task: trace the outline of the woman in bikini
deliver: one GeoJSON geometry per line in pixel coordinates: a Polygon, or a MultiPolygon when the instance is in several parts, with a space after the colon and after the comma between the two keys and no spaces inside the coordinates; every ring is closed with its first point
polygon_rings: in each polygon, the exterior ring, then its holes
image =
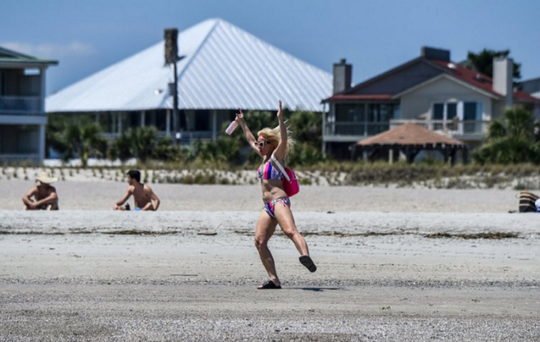
{"type": "Polygon", "coordinates": [[[292,240],[300,254],[300,262],[312,272],[316,272],[316,267],[309,255],[308,247],[303,237],[298,231],[290,208],[291,204],[290,200],[283,188],[283,174],[271,161],[273,155],[282,166],[289,149],[293,144],[292,140],[288,138],[288,131],[282,116],[282,104],[280,99],[277,115],[279,126],[274,129],[266,128],[259,130],[257,140],[245,123],[242,111],[236,114],[236,121],[243,129],[246,139],[255,152],[262,157],[262,165],[257,169],[258,176],[261,181],[262,197],[264,204],[264,208],[261,212],[258,220],[255,235],[255,245],[259,253],[263,265],[268,273],[270,280],[260,285],[257,289],[281,289],[281,283],[277,275],[274,259],[268,247],[268,242],[275,230],[278,223],[286,236],[292,240]]]}

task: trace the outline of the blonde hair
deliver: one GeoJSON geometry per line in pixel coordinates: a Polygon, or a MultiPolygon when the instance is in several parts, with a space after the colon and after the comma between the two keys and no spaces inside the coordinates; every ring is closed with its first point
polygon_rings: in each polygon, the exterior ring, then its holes
{"type": "MultiPolygon", "coordinates": [[[[276,149],[281,140],[280,129],[279,125],[274,128],[264,128],[257,133],[258,135],[262,137],[270,144],[276,149]]],[[[292,136],[292,132],[286,124],[287,142],[286,157],[288,154],[290,149],[294,146],[295,142],[292,136]]]]}

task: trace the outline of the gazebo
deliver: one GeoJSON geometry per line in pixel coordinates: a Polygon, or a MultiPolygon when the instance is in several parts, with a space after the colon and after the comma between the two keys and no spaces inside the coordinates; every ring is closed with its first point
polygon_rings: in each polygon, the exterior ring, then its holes
{"type": "Polygon", "coordinates": [[[411,123],[407,123],[366,139],[358,141],[357,145],[365,159],[370,160],[378,158],[382,158],[388,155],[388,159],[391,164],[394,160],[398,158],[400,153],[403,153],[406,157],[407,162],[412,163],[420,151],[427,150],[436,150],[441,152],[444,157],[445,162],[455,163],[456,151],[463,150],[465,160],[468,152],[467,145],[460,141],[429,130],[421,126],[411,123]]]}

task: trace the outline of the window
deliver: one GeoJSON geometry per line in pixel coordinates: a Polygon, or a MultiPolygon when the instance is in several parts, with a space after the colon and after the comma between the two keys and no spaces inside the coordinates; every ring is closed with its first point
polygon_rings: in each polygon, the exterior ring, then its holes
{"type": "Polygon", "coordinates": [[[444,104],[436,103],[433,107],[433,120],[444,120],[444,104]]]}
{"type": "Polygon", "coordinates": [[[335,116],[337,122],[352,122],[363,121],[365,120],[364,109],[364,104],[357,105],[349,104],[337,104],[336,107],[336,118],[335,116]]]}
{"type": "Polygon", "coordinates": [[[464,102],[464,107],[463,120],[468,121],[478,121],[482,120],[482,103],[472,102],[464,102]]]}
{"type": "Polygon", "coordinates": [[[478,121],[482,120],[483,104],[480,102],[447,102],[443,103],[434,103],[432,111],[432,120],[451,120],[457,117],[462,120],[469,121],[478,121]]]}
{"type": "Polygon", "coordinates": [[[476,123],[473,121],[481,121],[483,113],[483,103],[479,102],[468,101],[466,102],[460,101],[458,102],[454,102],[434,103],[432,110],[432,120],[437,121],[443,121],[434,123],[433,128],[436,130],[442,129],[470,133],[474,133],[481,129],[481,123],[476,123]],[[464,121],[463,123],[459,123],[456,121],[464,121]]]}
{"type": "Polygon", "coordinates": [[[457,115],[457,103],[447,103],[447,113],[446,118],[447,120],[451,120],[455,118],[457,115]]]}
{"type": "Polygon", "coordinates": [[[464,102],[463,107],[464,132],[468,134],[478,134],[482,132],[482,123],[477,121],[482,121],[483,107],[481,102],[464,102]]]}
{"type": "Polygon", "coordinates": [[[210,116],[211,114],[209,110],[201,110],[195,112],[195,131],[207,131],[211,130],[210,123],[210,116]]]}
{"type": "Polygon", "coordinates": [[[389,129],[389,124],[390,120],[401,117],[399,104],[393,103],[356,103],[352,104],[344,103],[334,105],[334,123],[330,115],[328,127],[329,131],[325,134],[335,135],[368,136],[380,133],[389,129]]]}

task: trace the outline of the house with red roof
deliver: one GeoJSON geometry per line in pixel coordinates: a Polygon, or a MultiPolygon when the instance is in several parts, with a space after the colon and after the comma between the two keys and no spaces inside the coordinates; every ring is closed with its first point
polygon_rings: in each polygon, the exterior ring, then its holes
{"type": "Polygon", "coordinates": [[[323,152],[333,155],[339,159],[349,158],[351,145],[372,136],[406,123],[414,123],[463,142],[471,148],[480,146],[487,132],[489,121],[502,117],[505,109],[519,106],[537,113],[540,108],[540,100],[525,91],[514,89],[512,76],[513,60],[508,58],[495,58],[492,78],[453,62],[450,58],[450,51],[428,47],[422,47],[420,56],[355,86],[351,86],[352,65],[343,60],[333,66],[333,95],[323,100],[329,106],[323,117],[323,152]]]}

